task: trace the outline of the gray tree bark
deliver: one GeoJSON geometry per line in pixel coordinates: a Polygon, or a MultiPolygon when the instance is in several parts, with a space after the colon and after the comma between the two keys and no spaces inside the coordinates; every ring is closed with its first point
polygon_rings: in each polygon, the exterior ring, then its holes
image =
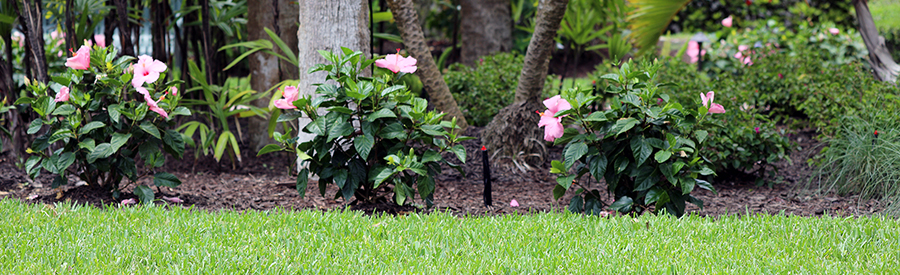
{"type": "MultiPolygon", "coordinates": [[[[297,54],[297,22],[299,14],[299,9],[287,1],[271,0],[260,0],[248,6],[248,40],[252,41],[262,39],[271,40],[263,28],[268,28],[277,34],[285,43],[291,47],[293,52],[288,54],[297,54]]],[[[249,56],[249,65],[251,73],[251,88],[258,92],[263,92],[273,87],[278,83],[284,80],[297,78],[298,68],[289,62],[283,61],[274,55],[258,52],[249,56]]],[[[255,152],[267,144],[274,142],[267,134],[268,122],[265,118],[255,116],[248,119],[249,145],[255,152]]],[[[270,98],[261,98],[251,103],[258,107],[267,108],[270,98]]],[[[284,55],[280,48],[274,47],[277,53],[284,55]]]]}
{"type": "Polygon", "coordinates": [[[461,62],[468,66],[473,66],[483,56],[499,52],[506,52],[513,48],[511,8],[508,0],[460,0],[461,10],[460,34],[462,43],[461,54],[461,62]]]}
{"type": "MultiPolygon", "coordinates": [[[[314,97],[316,88],[313,84],[324,82],[327,73],[322,71],[311,74],[305,73],[316,64],[323,64],[327,61],[316,51],[321,50],[333,52],[345,47],[355,51],[361,51],[366,57],[371,55],[368,0],[334,0],[330,1],[306,0],[299,3],[299,27],[297,31],[299,62],[298,89],[301,96],[310,95],[314,97]]],[[[304,133],[300,130],[298,143],[309,141],[313,139],[315,135],[304,133]]],[[[299,129],[302,129],[311,121],[307,118],[299,118],[299,129]]],[[[363,70],[364,74],[368,74],[369,70],[363,70]]]]}
{"type": "Polygon", "coordinates": [[[569,0],[541,0],[537,11],[535,31],[528,47],[515,95],[514,103],[502,109],[482,132],[482,143],[490,150],[506,156],[541,156],[535,159],[542,159],[547,153],[545,149],[541,131],[538,126],[539,118],[534,112],[545,109],[541,102],[541,94],[547,74],[551,52],[555,44],[553,40],[558,30],[569,0]]]}
{"type": "Polygon", "coordinates": [[[900,72],[900,66],[893,59],[885,44],[884,38],[880,36],[869,9],[866,0],[854,0],[853,2],[859,24],[859,31],[869,52],[870,63],[874,71],[876,78],[880,80],[895,83],[900,72]]]}

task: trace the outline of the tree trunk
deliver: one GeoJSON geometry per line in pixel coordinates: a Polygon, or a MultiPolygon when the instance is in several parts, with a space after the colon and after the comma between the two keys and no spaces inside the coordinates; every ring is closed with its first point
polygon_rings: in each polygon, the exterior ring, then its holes
{"type": "MultiPolygon", "coordinates": [[[[355,51],[361,51],[364,56],[370,56],[370,31],[368,26],[369,18],[368,0],[347,0],[319,1],[307,0],[300,3],[298,16],[300,24],[297,31],[299,71],[298,80],[298,89],[301,96],[308,95],[315,97],[316,83],[324,83],[327,72],[306,73],[313,65],[326,63],[326,60],[316,51],[321,50],[333,52],[345,47],[355,51]]],[[[310,141],[316,136],[298,131],[298,143],[310,141]]],[[[307,118],[299,118],[299,129],[302,129],[311,121],[307,118]]],[[[363,70],[364,74],[370,70],[363,70]]],[[[298,170],[302,168],[299,164],[298,170]]]]}
{"type": "Polygon", "coordinates": [[[42,19],[43,17],[40,9],[42,5],[41,0],[17,0],[20,19],[24,26],[28,55],[31,59],[27,61],[31,64],[28,77],[46,84],[49,80],[47,69],[47,64],[45,56],[42,19]]]}
{"type": "Polygon", "coordinates": [[[482,132],[482,143],[491,150],[507,156],[529,156],[537,154],[542,158],[547,155],[539,126],[538,128],[539,117],[533,113],[544,109],[540,99],[547,73],[551,51],[555,44],[553,40],[559,28],[568,0],[541,0],[537,11],[535,31],[529,44],[516,91],[514,103],[502,109],[482,132]]]}
{"type": "MultiPolygon", "coordinates": [[[[291,5],[287,1],[271,0],[261,0],[248,7],[248,40],[253,41],[261,39],[270,40],[264,28],[268,28],[277,34],[284,40],[287,45],[293,45],[295,49],[297,44],[296,25],[299,10],[291,5]]],[[[249,67],[251,74],[251,88],[256,91],[263,92],[273,87],[282,80],[297,78],[298,68],[288,62],[283,62],[276,56],[260,52],[249,55],[249,67]]],[[[249,145],[255,151],[274,141],[267,136],[268,119],[255,116],[248,119],[249,145]]],[[[258,107],[267,108],[270,98],[261,98],[251,103],[258,107]]],[[[275,51],[280,54],[286,54],[281,52],[280,48],[276,47],[275,51]]]]}
{"type": "Polygon", "coordinates": [[[0,57],[0,98],[6,98],[13,93],[13,88],[15,85],[13,81],[13,75],[14,69],[13,65],[12,40],[9,34],[2,37],[5,46],[6,44],[5,50],[0,57]]]}
{"type": "Polygon", "coordinates": [[[859,24],[859,31],[869,52],[870,62],[875,74],[876,78],[880,80],[895,83],[900,72],[900,66],[893,59],[885,44],[884,38],[879,35],[878,31],[868,7],[866,0],[854,0],[853,2],[859,24]]]}
{"type": "Polygon", "coordinates": [[[168,24],[167,18],[170,13],[168,0],[163,0],[157,1],[155,0],[150,2],[151,25],[152,45],[153,52],[152,53],[152,57],[165,63],[169,63],[168,51],[167,47],[169,39],[167,30],[168,24]]]}
{"type": "Polygon", "coordinates": [[[114,0],[115,5],[117,9],[115,11],[118,17],[118,25],[121,48],[122,50],[120,54],[130,56],[135,56],[135,51],[132,42],[130,34],[131,32],[129,27],[130,25],[128,22],[128,7],[127,0],[114,0]]]}
{"type": "Polygon", "coordinates": [[[447,113],[446,119],[453,117],[457,117],[457,123],[463,132],[468,125],[448,87],[441,75],[436,65],[428,47],[425,42],[424,35],[418,21],[417,15],[412,0],[388,0],[387,3],[392,13],[407,49],[417,61],[418,68],[416,74],[420,78],[429,97],[431,102],[437,110],[447,113]]]}
{"type": "Polygon", "coordinates": [[[473,66],[483,56],[498,52],[506,52],[511,50],[513,45],[512,32],[512,21],[509,1],[505,0],[460,0],[462,19],[460,25],[460,33],[462,41],[461,62],[468,66],[473,66]]]}

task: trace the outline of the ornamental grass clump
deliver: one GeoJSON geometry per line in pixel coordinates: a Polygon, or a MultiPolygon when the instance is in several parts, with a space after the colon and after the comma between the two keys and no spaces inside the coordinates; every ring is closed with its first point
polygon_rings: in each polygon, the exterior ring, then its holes
{"type": "Polygon", "coordinates": [[[900,130],[900,125],[895,116],[886,111],[881,111],[874,115],[867,115],[865,119],[858,116],[847,116],[842,119],[839,135],[825,140],[829,146],[822,151],[814,177],[810,178],[810,183],[818,186],[821,191],[826,192],[835,191],[839,194],[859,194],[862,200],[873,198],[882,199],[889,203],[887,211],[896,214],[900,213],[900,204],[894,203],[900,195],[900,130]]]}
{"type": "MultiPolygon", "coordinates": [[[[140,56],[136,63],[132,63],[133,57],[127,56],[117,57],[117,49],[110,47],[83,45],[66,63],[67,71],[52,78],[50,83],[27,81],[27,88],[32,97],[24,96],[17,100],[15,104],[29,104],[36,118],[28,125],[27,133],[38,135],[26,152],[33,155],[27,159],[25,167],[28,175],[34,179],[43,170],[56,175],[52,183],[54,188],[68,183],[67,175],[73,174],[90,185],[99,185],[110,191],[112,196],[117,199],[120,195],[120,182],[126,178],[133,183],[143,177],[152,175],[154,186],[177,187],[181,182],[175,175],[155,171],[164,165],[166,153],[180,159],[185,149],[181,134],[171,129],[174,125],[171,119],[178,115],[191,115],[187,108],[177,106],[181,98],[177,93],[174,86],[177,82],[161,83],[158,79],[164,79],[165,64],[148,56],[140,56]],[[143,161],[145,169],[137,169],[137,158],[143,161]]],[[[135,186],[134,191],[141,201],[147,203],[154,199],[154,191],[148,185],[135,186]]]]}
{"type": "Polygon", "coordinates": [[[702,201],[690,195],[695,187],[713,190],[712,186],[697,176],[714,174],[704,159],[708,151],[702,150],[711,128],[723,127],[710,117],[727,112],[722,105],[715,103],[715,92],[696,92],[703,104],[695,109],[684,108],[680,103],[669,100],[668,95],[656,93],[661,84],[654,84],[653,80],[660,64],[642,64],[638,70],[629,63],[623,63],[618,72],[600,76],[614,84],[606,87],[604,93],[611,95],[609,109],[592,111],[592,105],[600,98],[588,90],[567,90],[559,97],[550,98],[543,103],[549,108],[542,114],[541,123],[545,128],[545,139],[558,145],[565,144],[563,159],[552,161],[551,173],[558,174],[556,186],[553,191],[554,199],[560,199],[573,185],[578,187],[568,209],[573,212],[603,215],[605,207],[624,213],[657,212],[664,209],[667,213],[677,216],[684,215],[686,201],[703,207],[702,201]],[[591,189],[591,177],[595,182],[604,179],[608,187],[607,192],[613,196],[615,201],[607,205],[598,189],[591,189]],[[563,129],[565,125],[577,126],[563,129]]]}
{"type": "Polygon", "coordinates": [[[300,96],[296,87],[289,86],[284,89],[283,98],[276,101],[276,106],[286,112],[277,118],[277,122],[295,121],[298,117],[307,117],[312,121],[300,131],[316,136],[311,140],[299,143],[287,133],[274,133],[274,139],[282,144],[269,144],[261,149],[259,154],[282,150],[297,153],[304,164],[299,172],[296,187],[301,196],[305,195],[310,173],[318,176],[319,191],[324,197],[327,184],[336,184],[339,190],[335,196],[363,203],[393,202],[401,205],[413,201],[417,194],[428,206],[432,205],[436,176],[441,173],[441,163],[462,171],[460,166],[443,158],[441,153],[452,152],[461,163],[466,161],[465,148],[457,143],[471,138],[457,135],[456,120],[442,121],[445,114],[427,110],[427,101],[411,94],[406,86],[398,84],[401,77],[416,70],[415,58],[391,54],[380,60],[369,60],[361,53],[342,48],[342,53],[318,52],[331,64],[317,64],[309,72],[324,71],[328,73],[325,80],[334,82],[317,84],[316,97],[300,96]],[[373,64],[393,72],[376,78],[358,75],[373,64]]]}

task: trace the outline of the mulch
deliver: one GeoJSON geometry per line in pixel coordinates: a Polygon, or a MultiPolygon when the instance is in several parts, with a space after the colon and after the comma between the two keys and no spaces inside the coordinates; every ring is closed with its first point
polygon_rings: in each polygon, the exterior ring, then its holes
{"type": "MultiPolygon", "coordinates": [[[[295,177],[291,173],[294,156],[286,154],[270,154],[258,157],[246,147],[240,151],[247,152],[234,170],[227,158],[218,163],[208,155],[193,160],[193,152],[186,152],[184,160],[169,159],[161,171],[171,172],[184,182],[176,188],[155,188],[158,196],[178,197],[185,202],[174,205],[212,211],[227,210],[311,209],[324,210],[349,208],[370,213],[401,214],[414,211],[427,212],[439,210],[459,215],[498,215],[564,211],[573,195],[571,191],[558,201],[552,200],[552,191],[555,185],[555,176],[549,173],[550,160],[559,159],[561,147],[550,147],[550,158],[541,161],[542,167],[524,167],[522,157],[494,157],[492,161],[493,206],[485,206],[483,200],[482,153],[479,139],[464,142],[469,157],[463,166],[465,176],[446,166],[436,181],[435,206],[429,209],[419,199],[411,206],[381,205],[351,205],[352,202],[333,197],[337,190],[335,186],[329,186],[325,197],[321,196],[316,184],[310,183],[302,199],[295,187],[295,177]],[[510,202],[515,199],[519,203],[519,207],[511,207],[510,202]]],[[[814,168],[807,165],[807,160],[822,148],[814,138],[815,132],[803,131],[792,137],[802,149],[790,155],[792,162],[783,161],[776,164],[779,169],[778,176],[767,180],[776,182],[772,187],[755,185],[755,177],[743,174],[721,175],[714,183],[717,193],[699,189],[693,194],[705,202],[703,210],[689,205],[688,212],[703,216],[758,213],[809,216],[831,215],[836,216],[857,216],[874,214],[884,210],[884,204],[876,200],[860,200],[858,196],[841,196],[831,193],[821,193],[809,187],[814,168]]],[[[55,203],[65,201],[96,206],[118,206],[120,200],[135,197],[130,193],[135,183],[126,187],[121,198],[114,200],[109,192],[105,192],[94,186],[80,184],[71,176],[68,185],[55,189],[49,188],[52,178],[45,173],[32,181],[7,155],[0,159],[0,198],[7,197],[34,203],[55,203]]],[[[465,134],[479,138],[481,128],[471,126],[465,134]]],[[[152,177],[143,177],[136,184],[152,185],[152,177]]],[[[606,190],[602,183],[594,183],[590,186],[606,190]]],[[[612,197],[604,202],[611,203],[612,197]]]]}

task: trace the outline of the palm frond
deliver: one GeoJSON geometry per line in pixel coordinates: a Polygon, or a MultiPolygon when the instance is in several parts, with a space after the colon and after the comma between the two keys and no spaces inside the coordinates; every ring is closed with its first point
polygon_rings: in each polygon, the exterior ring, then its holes
{"type": "Polygon", "coordinates": [[[640,49],[637,55],[641,55],[656,45],[660,35],[661,35],[678,11],[679,11],[692,0],[633,0],[628,2],[634,8],[628,17],[629,26],[632,31],[631,38],[634,42],[634,45],[640,49]]]}

